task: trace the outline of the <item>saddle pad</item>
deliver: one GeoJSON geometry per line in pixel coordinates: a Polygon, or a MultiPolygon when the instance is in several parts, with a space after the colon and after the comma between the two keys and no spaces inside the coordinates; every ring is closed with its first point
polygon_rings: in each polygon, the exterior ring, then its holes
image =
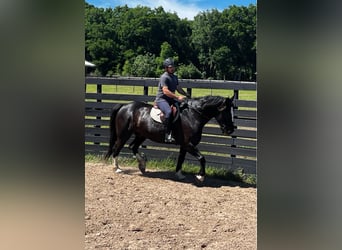
{"type": "Polygon", "coordinates": [[[159,123],[162,123],[161,118],[162,111],[160,109],[153,107],[152,106],[150,113],[151,118],[155,121],[159,123]]]}

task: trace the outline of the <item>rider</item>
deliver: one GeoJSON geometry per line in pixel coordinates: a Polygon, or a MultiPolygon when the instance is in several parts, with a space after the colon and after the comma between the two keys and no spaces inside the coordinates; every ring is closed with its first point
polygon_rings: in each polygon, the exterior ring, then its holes
{"type": "Polygon", "coordinates": [[[171,129],[172,123],[170,119],[171,117],[171,105],[178,101],[183,101],[184,97],[188,94],[180,87],[178,83],[178,79],[176,75],[174,75],[175,70],[174,61],[172,58],[167,58],[163,63],[164,68],[165,72],[161,75],[160,80],[158,85],[158,89],[156,97],[156,103],[159,108],[164,114],[165,119],[163,123],[165,127],[165,137],[164,142],[171,143],[175,141],[171,134],[171,129]],[[183,96],[177,96],[175,93],[176,90],[183,96]]]}

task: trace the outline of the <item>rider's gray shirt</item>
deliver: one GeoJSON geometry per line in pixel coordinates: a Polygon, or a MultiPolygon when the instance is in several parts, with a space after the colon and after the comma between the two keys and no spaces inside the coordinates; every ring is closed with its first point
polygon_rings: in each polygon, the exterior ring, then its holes
{"type": "Polygon", "coordinates": [[[174,93],[175,93],[178,84],[178,80],[177,76],[173,74],[169,74],[166,72],[165,72],[161,75],[160,80],[158,85],[158,89],[156,97],[156,102],[157,102],[161,99],[163,99],[169,102],[173,102],[173,99],[163,94],[162,88],[165,86],[167,86],[170,91],[174,93]]]}

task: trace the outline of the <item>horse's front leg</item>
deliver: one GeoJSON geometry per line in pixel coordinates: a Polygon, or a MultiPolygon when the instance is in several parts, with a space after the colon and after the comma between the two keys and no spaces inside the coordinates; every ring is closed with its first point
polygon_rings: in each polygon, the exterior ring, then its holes
{"type": "Polygon", "coordinates": [[[186,151],[181,145],[180,150],[177,163],[176,170],[176,176],[178,180],[182,180],[186,178],[185,177],[182,173],[181,168],[182,170],[182,164],[184,163],[186,152],[186,151]]]}
{"type": "Polygon", "coordinates": [[[203,183],[205,175],[205,166],[206,162],[205,158],[200,152],[194,145],[190,143],[185,148],[187,152],[188,152],[195,157],[196,157],[197,160],[199,160],[200,164],[201,165],[200,170],[198,175],[196,175],[197,180],[203,183]]]}

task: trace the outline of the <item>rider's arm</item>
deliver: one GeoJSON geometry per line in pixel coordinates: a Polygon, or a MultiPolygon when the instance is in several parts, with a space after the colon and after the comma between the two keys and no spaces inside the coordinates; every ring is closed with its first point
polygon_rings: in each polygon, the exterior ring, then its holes
{"type": "Polygon", "coordinates": [[[180,100],[178,101],[182,101],[184,97],[182,96],[178,96],[174,93],[169,90],[167,86],[163,86],[162,91],[163,89],[163,94],[164,94],[169,97],[175,99],[180,100]]]}
{"type": "Polygon", "coordinates": [[[180,94],[185,96],[188,97],[189,97],[187,93],[178,85],[177,86],[177,90],[179,94],[180,92],[180,94]]]}

